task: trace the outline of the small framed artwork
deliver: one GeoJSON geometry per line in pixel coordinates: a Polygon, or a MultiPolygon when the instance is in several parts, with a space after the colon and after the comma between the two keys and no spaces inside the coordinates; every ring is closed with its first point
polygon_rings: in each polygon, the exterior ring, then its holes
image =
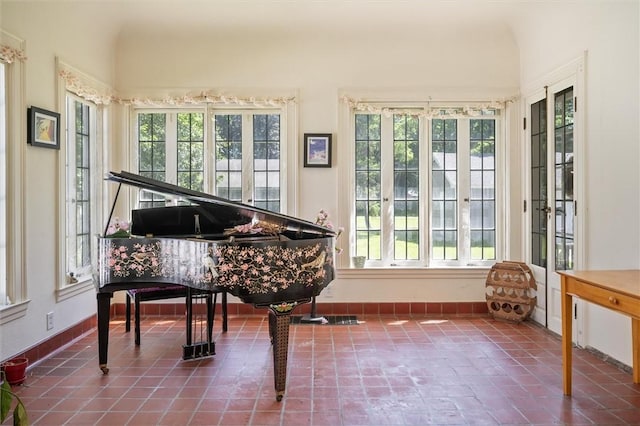
{"type": "Polygon", "coordinates": [[[27,124],[28,124],[27,134],[28,138],[27,141],[30,145],[56,149],[60,149],[60,132],[59,128],[60,114],[54,112],[31,106],[28,110],[27,124]]]}
{"type": "Polygon", "coordinates": [[[332,134],[304,134],[304,167],[331,167],[331,148],[332,134]]]}

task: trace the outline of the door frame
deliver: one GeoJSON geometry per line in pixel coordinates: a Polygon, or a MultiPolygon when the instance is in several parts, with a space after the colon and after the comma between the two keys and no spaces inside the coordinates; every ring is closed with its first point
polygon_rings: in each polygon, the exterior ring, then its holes
{"type": "MultiPolygon", "coordinates": [[[[587,55],[586,51],[581,55],[562,66],[537,79],[522,89],[521,110],[522,117],[530,117],[530,103],[544,98],[548,88],[547,98],[562,90],[560,86],[568,87],[572,85],[576,102],[574,104],[574,198],[576,202],[574,223],[575,261],[574,269],[583,269],[587,267],[586,260],[585,239],[586,205],[587,200],[585,186],[585,129],[586,125],[585,66],[587,55]]],[[[522,252],[528,264],[531,259],[531,242],[530,238],[531,228],[530,210],[531,206],[530,149],[530,129],[522,126],[522,167],[523,173],[522,192],[528,208],[522,210],[523,231],[522,242],[522,252]]],[[[549,302],[548,287],[546,280],[537,290],[545,292],[543,300],[545,311],[540,313],[536,307],[532,315],[533,320],[548,328],[549,302]]],[[[573,339],[579,346],[583,343],[584,315],[577,315],[573,339]]],[[[583,302],[574,297],[574,312],[580,313],[584,311],[583,302]]],[[[547,263],[547,276],[555,272],[554,266],[547,263]]],[[[550,137],[553,147],[553,134],[548,134],[548,141],[550,137]]],[[[555,223],[551,226],[554,231],[555,223]]]]}

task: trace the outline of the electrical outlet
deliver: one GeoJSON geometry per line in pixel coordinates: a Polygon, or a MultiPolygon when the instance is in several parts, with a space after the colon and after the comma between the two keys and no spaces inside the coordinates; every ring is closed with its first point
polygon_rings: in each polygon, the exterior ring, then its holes
{"type": "Polygon", "coordinates": [[[54,328],[53,316],[53,312],[50,312],[46,314],[47,328],[47,330],[50,330],[54,328]]]}

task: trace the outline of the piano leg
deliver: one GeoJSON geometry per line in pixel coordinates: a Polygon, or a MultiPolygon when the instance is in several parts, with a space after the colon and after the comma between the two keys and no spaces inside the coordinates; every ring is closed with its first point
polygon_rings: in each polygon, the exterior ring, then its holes
{"type": "Polygon", "coordinates": [[[290,318],[290,312],[286,313],[279,313],[272,309],[269,309],[269,326],[271,341],[273,346],[274,368],[274,378],[277,401],[281,401],[284,394],[286,384],[287,368],[288,346],[290,318]]]}
{"type": "Polygon", "coordinates": [[[227,318],[228,314],[227,305],[227,292],[223,290],[222,295],[222,303],[221,301],[223,318],[222,330],[225,334],[228,330],[228,323],[227,318]]]}
{"type": "Polygon", "coordinates": [[[109,373],[109,369],[107,365],[109,330],[110,316],[110,301],[112,297],[112,293],[97,293],[97,300],[98,334],[99,360],[99,365],[104,375],[109,373]]]}

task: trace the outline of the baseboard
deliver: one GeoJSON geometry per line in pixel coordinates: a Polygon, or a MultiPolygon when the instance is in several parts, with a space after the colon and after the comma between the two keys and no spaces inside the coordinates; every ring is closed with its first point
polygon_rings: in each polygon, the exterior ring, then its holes
{"type": "MultiPolygon", "coordinates": [[[[488,307],[486,301],[480,302],[422,302],[356,303],[316,303],[316,313],[324,315],[407,315],[411,316],[428,315],[471,315],[488,314],[488,307]]],[[[141,315],[147,316],[154,315],[184,315],[185,307],[184,303],[169,303],[143,302],[141,306],[141,315]]],[[[260,315],[266,312],[264,308],[256,308],[252,305],[241,303],[228,303],[228,315],[260,315]]],[[[295,308],[294,314],[303,315],[311,312],[311,304],[306,303],[295,308]]],[[[112,307],[116,315],[125,315],[125,303],[117,303],[112,307]]]]}
{"type": "Polygon", "coordinates": [[[50,337],[42,342],[22,352],[11,357],[11,358],[20,357],[26,357],[29,361],[29,366],[33,366],[37,362],[63,347],[97,328],[97,316],[94,315],[78,323],[63,331],[50,337]]]}

